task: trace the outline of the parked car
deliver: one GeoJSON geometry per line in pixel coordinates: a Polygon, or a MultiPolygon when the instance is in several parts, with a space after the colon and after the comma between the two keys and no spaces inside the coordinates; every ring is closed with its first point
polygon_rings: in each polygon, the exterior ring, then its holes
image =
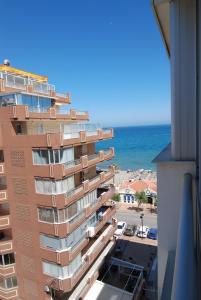
{"type": "Polygon", "coordinates": [[[115,236],[119,236],[123,235],[127,227],[127,226],[126,222],[118,222],[117,224],[117,228],[114,234],[115,236]]]}
{"type": "Polygon", "coordinates": [[[157,240],[157,236],[158,232],[157,228],[153,228],[149,229],[147,237],[150,239],[157,240]]]}
{"type": "Polygon", "coordinates": [[[144,225],[145,226],[140,226],[137,232],[137,236],[143,238],[141,237],[146,238],[147,238],[148,233],[149,229],[149,227],[144,225]]]}
{"type": "Polygon", "coordinates": [[[124,233],[124,235],[129,236],[134,236],[136,232],[137,228],[137,226],[135,225],[128,225],[124,233]]]}

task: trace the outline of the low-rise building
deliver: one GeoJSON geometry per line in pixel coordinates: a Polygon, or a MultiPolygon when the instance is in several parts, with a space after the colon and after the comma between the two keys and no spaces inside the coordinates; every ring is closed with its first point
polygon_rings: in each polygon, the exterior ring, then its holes
{"type": "Polygon", "coordinates": [[[136,202],[136,198],[135,194],[143,191],[147,195],[148,199],[150,202],[151,204],[151,199],[155,199],[157,195],[157,183],[153,181],[145,180],[135,180],[129,179],[131,180],[124,181],[119,185],[116,187],[116,191],[120,196],[120,200],[121,202],[130,203],[134,203],[136,202]]]}

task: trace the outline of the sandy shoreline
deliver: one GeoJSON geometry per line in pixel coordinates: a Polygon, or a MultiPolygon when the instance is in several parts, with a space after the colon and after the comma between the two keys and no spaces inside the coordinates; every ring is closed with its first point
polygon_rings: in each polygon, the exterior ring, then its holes
{"type": "Polygon", "coordinates": [[[114,183],[115,185],[119,185],[121,183],[125,180],[133,179],[136,180],[148,180],[156,182],[157,180],[157,178],[156,171],[141,169],[136,169],[138,170],[128,171],[130,172],[123,170],[117,170],[115,173],[114,179],[114,183]]]}

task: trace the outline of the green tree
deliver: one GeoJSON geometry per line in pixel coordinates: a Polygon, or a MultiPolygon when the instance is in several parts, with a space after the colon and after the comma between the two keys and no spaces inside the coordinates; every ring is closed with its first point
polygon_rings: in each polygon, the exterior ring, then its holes
{"type": "Polygon", "coordinates": [[[138,210],[139,208],[143,203],[147,203],[148,201],[147,197],[144,191],[140,191],[142,192],[136,192],[135,195],[136,199],[138,203],[138,210]]]}
{"type": "Polygon", "coordinates": [[[114,201],[119,202],[120,202],[120,195],[119,194],[115,194],[112,198],[114,201]]]}

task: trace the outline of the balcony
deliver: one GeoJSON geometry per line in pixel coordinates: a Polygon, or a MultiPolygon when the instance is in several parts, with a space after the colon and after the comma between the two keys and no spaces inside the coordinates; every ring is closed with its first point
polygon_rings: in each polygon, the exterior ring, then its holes
{"type": "Polygon", "coordinates": [[[5,212],[1,211],[0,214],[0,230],[9,228],[10,226],[10,217],[9,212],[5,212]]]}
{"type": "Polygon", "coordinates": [[[116,229],[116,222],[115,222],[111,225],[106,226],[102,232],[101,232],[99,237],[94,241],[96,242],[92,241],[90,242],[92,243],[88,244],[87,248],[84,252],[82,257],[83,259],[83,263],[81,267],[72,276],[65,279],[52,278],[51,276],[45,275],[44,276],[45,281],[48,286],[57,290],[62,290],[63,292],[67,292],[73,289],[73,288],[78,282],[86,272],[90,266],[95,260],[101,252],[105,247],[109,241],[113,236],[114,232],[116,229]]]}
{"type": "Polygon", "coordinates": [[[4,254],[6,253],[13,252],[13,242],[10,237],[5,237],[1,239],[0,240],[0,254],[4,254]]]}
{"type": "Polygon", "coordinates": [[[105,203],[109,205],[106,206],[107,208],[111,206],[112,208],[113,206],[113,205],[110,200],[111,200],[111,199],[115,192],[115,190],[114,188],[110,188],[108,191],[104,191],[98,198],[98,200],[95,205],[91,206],[88,206],[86,209],[86,217],[88,217],[93,213],[98,210],[101,206],[105,205],[105,203]]]}
{"type": "Polygon", "coordinates": [[[10,299],[15,300],[19,299],[18,294],[18,288],[16,287],[11,288],[7,289],[1,288],[0,286],[0,299],[3,300],[8,300],[10,299]]]}
{"type": "Polygon", "coordinates": [[[86,193],[93,190],[97,188],[103,183],[108,180],[113,178],[114,174],[114,170],[112,166],[107,172],[102,172],[93,178],[89,180],[85,180],[82,184],[69,192],[68,191],[65,195],[65,205],[69,205],[76,201],[86,193]]]}
{"type": "Polygon", "coordinates": [[[7,277],[15,274],[15,264],[9,264],[11,265],[0,266],[0,277],[7,277]]]}
{"type": "Polygon", "coordinates": [[[8,119],[22,121],[31,119],[32,120],[38,120],[42,119],[49,120],[71,120],[84,121],[88,121],[89,117],[88,112],[75,111],[74,109],[70,109],[69,111],[65,110],[58,110],[57,108],[53,107],[48,108],[23,105],[12,105],[14,106],[1,107],[2,117],[3,118],[7,117],[6,118],[8,119]]]}
{"type": "Polygon", "coordinates": [[[101,218],[99,215],[99,219],[97,223],[94,227],[89,227],[89,229],[88,233],[89,237],[94,237],[107,222],[112,219],[116,212],[116,208],[115,203],[114,205],[106,206],[101,207],[101,211],[102,213],[101,218]]]}
{"type": "Polygon", "coordinates": [[[45,129],[41,126],[40,128],[29,122],[26,123],[26,128],[21,127],[19,133],[16,127],[15,130],[16,136],[12,136],[12,143],[19,143],[23,146],[29,144],[30,147],[39,148],[44,148],[51,147],[57,149],[63,146],[74,146],[83,144],[88,143],[96,142],[102,140],[113,138],[113,129],[98,129],[92,132],[92,131],[86,132],[88,131],[79,131],[68,133],[64,133],[58,126],[46,127],[45,129]],[[30,125],[29,128],[27,125],[30,125]]]}
{"type": "Polygon", "coordinates": [[[0,162],[0,176],[5,175],[5,164],[2,162],[0,162]]]}
{"type": "Polygon", "coordinates": [[[73,218],[70,220],[65,221],[67,222],[57,223],[49,223],[41,221],[39,221],[39,224],[40,232],[51,235],[53,235],[61,237],[65,237],[65,236],[73,231],[85,221],[88,217],[94,213],[103,205],[108,201],[110,207],[108,208],[107,206],[107,210],[104,215],[102,220],[96,225],[98,225],[96,229],[95,228],[95,233],[97,233],[103,226],[115,213],[115,206],[111,205],[111,202],[109,202],[110,198],[114,195],[114,189],[102,193],[97,200],[97,201],[94,205],[86,207],[86,208],[73,218]]]}
{"type": "Polygon", "coordinates": [[[42,82],[29,79],[29,78],[18,76],[11,74],[3,72],[0,72],[0,92],[12,92],[19,91],[37,95],[46,96],[53,99],[58,103],[70,103],[70,96],[68,93],[64,94],[59,93],[55,92],[55,87],[52,85],[46,82],[42,82]]]}
{"type": "Polygon", "coordinates": [[[5,186],[1,186],[0,184],[0,204],[7,201],[7,187],[5,186]]]}
{"type": "Polygon", "coordinates": [[[115,149],[111,148],[105,151],[99,151],[98,153],[91,155],[86,155],[82,156],[78,159],[64,163],[36,165],[36,164],[33,165],[34,173],[35,176],[44,177],[48,177],[58,179],[60,179],[65,176],[69,176],[81,171],[86,168],[94,166],[99,163],[103,162],[103,161],[112,159],[114,156],[114,150],[115,149]]]}
{"type": "Polygon", "coordinates": [[[84,181],[83,183],[65,194],[51,195],[37,194],[37,205],[42,206],[46,206],[53,207],[62,208],[75,202],[82,197],[88,192],[93,190],[99,187],[103,183],[112,179],[114,175],[114,169],[113,167],[109,167],[108,171],[102,172],[100,173],[95,177],[93,179],[84,181]]]}
{"type": "Polygon", "coordinates": [[[49,261],[57,263],[63,265],[63,266],[67,264],[75,258],[87,245],[89,241],[89,240],[86,236],[72,248],[70,250],[56,251],[52,249],[48,248],[41,248],[41,257],[46,260],[49,261]]]}
{"type": "Polygon", "coordinates": [[[87,261],[89,261],[89,265],[90,264],[96,259],[98,255],[108,242],[113,235],[116,229],[116,222],[113,218],[112,224],[110,225],[105,225],[105,227],[99,232],[99,236],[97,239],[95,236],[94,241],[92,238],[91,243],[91,245],[88,245],[88,250],[86,247],[84,250],[84,255],[87,261]]]}
{"type": "Polygon", "coordinates": [[[40,232],[51,235],[58,236],[61,238],[66,236],[68,234],[75,230],[75,229],[85,221],[86,217],[86,211],[84,210],[78,215],[77,215],[72,219],[62,223],[50,223],[39,221],[39,228],[40,232]]]}

